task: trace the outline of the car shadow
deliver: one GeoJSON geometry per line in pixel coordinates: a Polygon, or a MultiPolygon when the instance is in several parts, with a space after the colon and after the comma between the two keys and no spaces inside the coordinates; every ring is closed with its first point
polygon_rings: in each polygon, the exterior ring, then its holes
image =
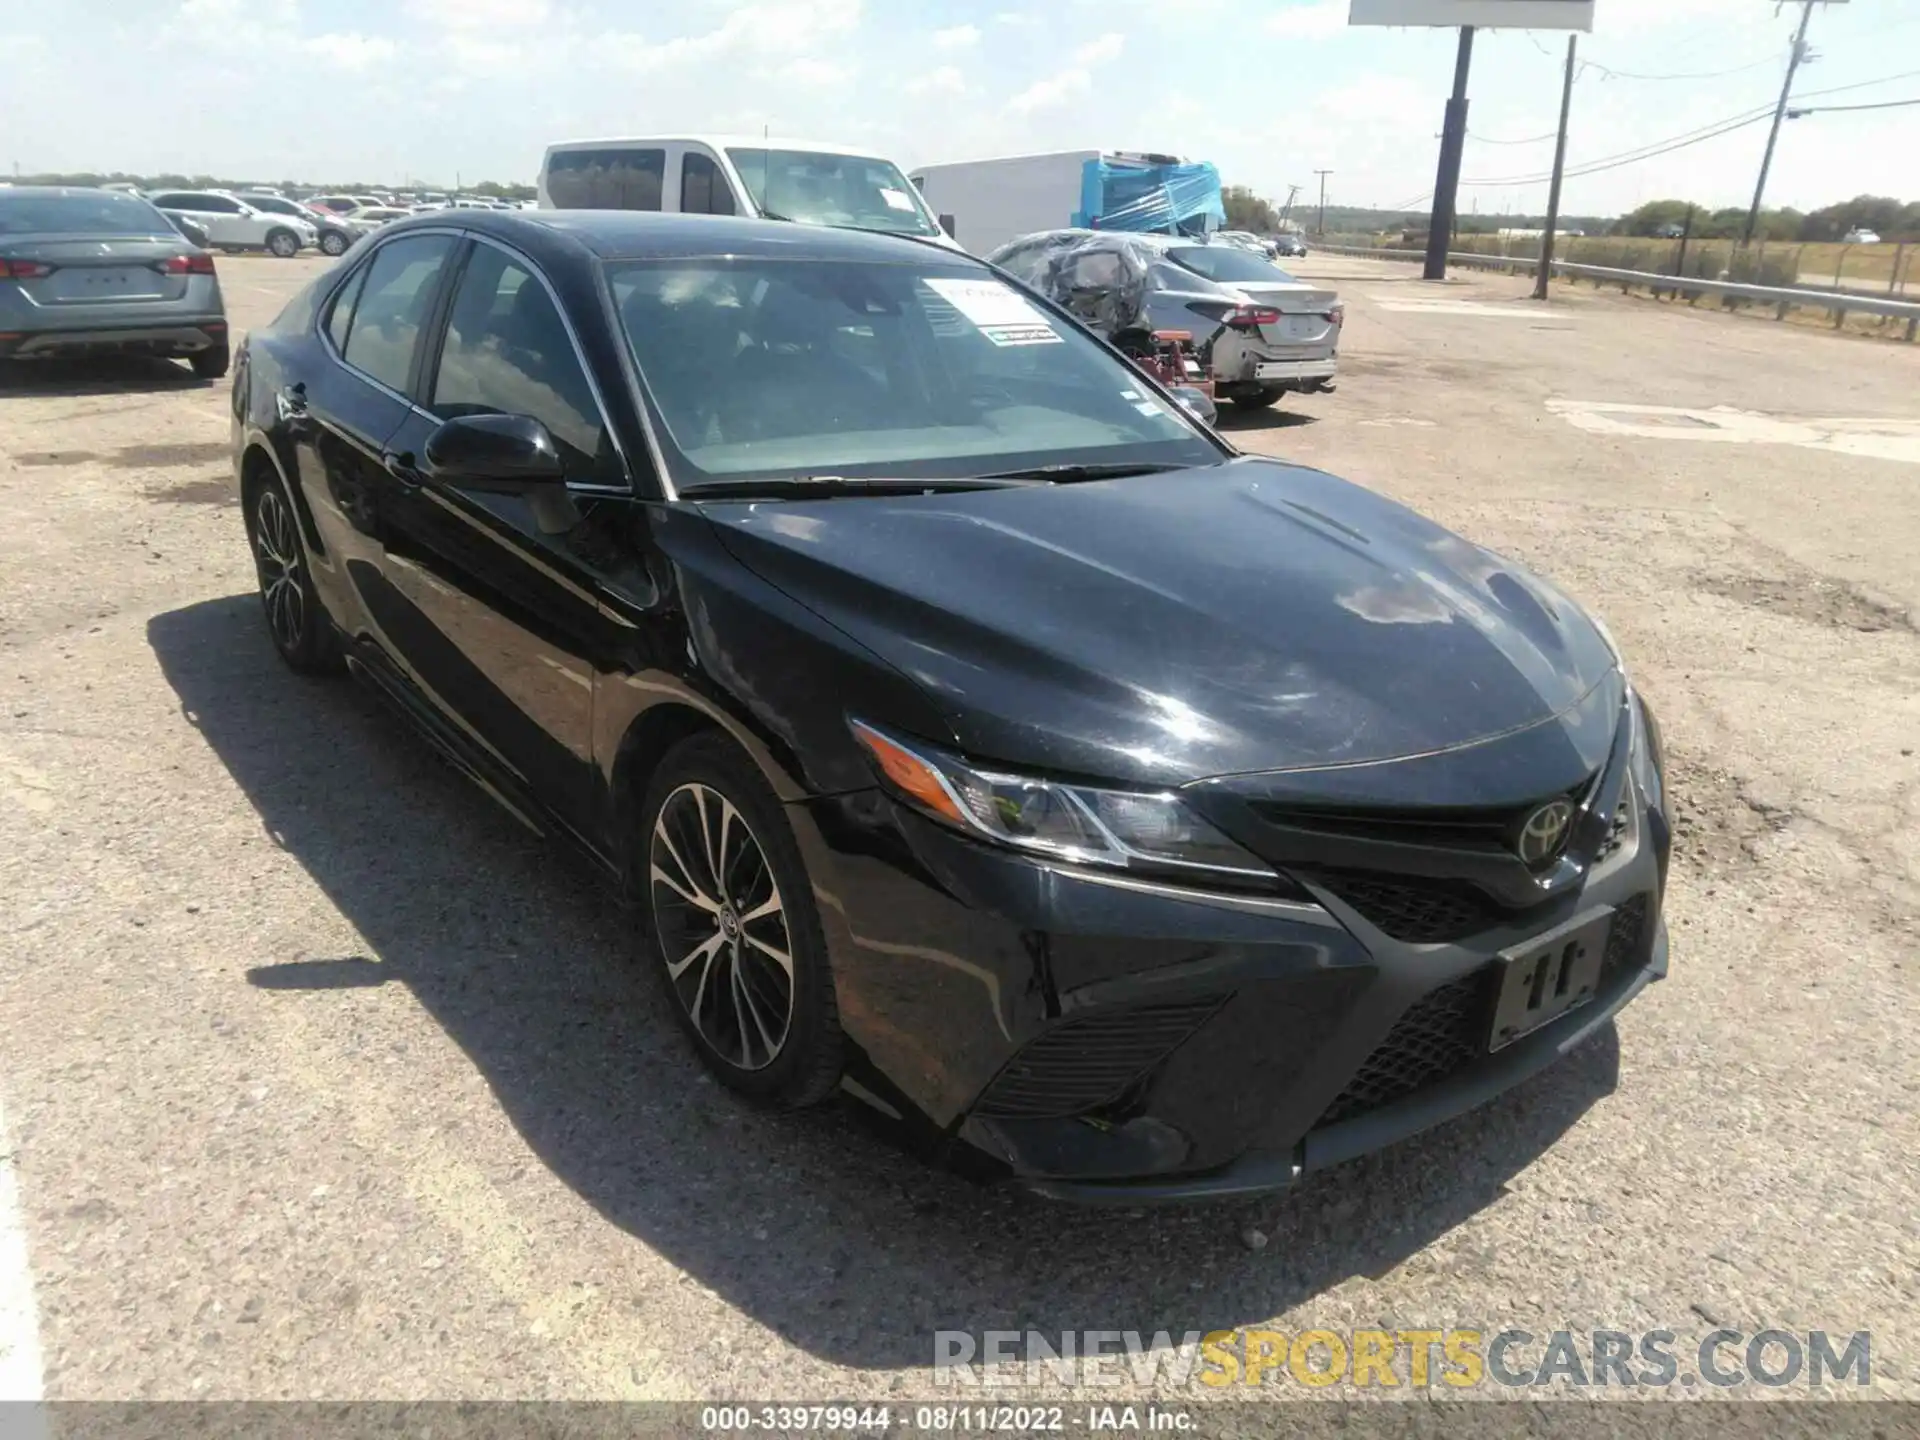
{"type": "Polygon", "coordinates": [[[1221,405],[1216,421],[1216,428],[1224,433],[1254,431],[1293,429],[1318,423],[1320,416],[1284,409],[1284,401],[1273,407],[1262,409],[1242,409],[1229,403],[1221,405]]]}
{"type": "Polygon", "coordinates": [[[78,397],[107,395],[138,391],[203,389],[222,382],[200,380],[183,364],[159,356],[132,356],[56,357],[34,360],[0,360],[0,397],[78,397]]]}
{"type": "MultiPolygon", "coordinates": [[[[276,839],[367,941],[367,953],[318,957],[259,954],[247,980],[287,1006],[323,1011],[346,1004],[345,990],[403,984],[478,1068],[509,1121],[544,1166],[604,1216],[749,1316],[809,1352],[839,1364],[891,1371],[931,1364],[935,1329],[1096,1327],[1186,1333],[1255,1322],[1304,1303],[1355,1275],[1383,1276],[1500,1197],[1514,1177],[1615,1086],[1619,1053],[1612,1028],[1533,1082],[1436,1132],[1307,1180],[1287,1195],[1251,1202],[1149,1210],[1073,1209],[974,1182],[916,1159],[854,1102],[794,1114],[765,1113],[706,1080],[640,962],[627,915],[587,865],[527,834],[351,683],[300,680],[283,669],[264,636],[253,595],[232,595],[161,614],[149,621],[149,643],[182,708],[276,839]],[[1242,1238],[1251,1226],[1271,1237],[1263,1247],[1242,1238]]],[[[1459,1246],[1449,1265],[1494,1271],[1501,1261],[1490,1245],[1459,1246]]]]}

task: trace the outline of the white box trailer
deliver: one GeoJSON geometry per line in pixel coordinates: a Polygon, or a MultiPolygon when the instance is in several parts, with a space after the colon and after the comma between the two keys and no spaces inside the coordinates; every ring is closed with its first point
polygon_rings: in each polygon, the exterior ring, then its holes
{"type": "Polygon", "coordinates": [[[1140,152],[1073,150],[921,167],[908,173],[932,212],[951,223],[951,233],[968,252],[983,256],[1014,239],[1034,232],[1090,223],[1088,162],[1099,162],[1112,170],[1144,170],[1185,164],[1178,156],[1140,152]]]}

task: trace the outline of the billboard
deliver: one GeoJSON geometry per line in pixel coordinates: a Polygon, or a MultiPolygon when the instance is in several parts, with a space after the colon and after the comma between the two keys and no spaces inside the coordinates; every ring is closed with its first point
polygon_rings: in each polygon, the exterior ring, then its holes
{"type": "Polygon", "coordinates": [[[1386,26],[1511,28],[1591,32],[1595,0],[1350,0],[1349,24],[1355,26],[1386,26]]]}

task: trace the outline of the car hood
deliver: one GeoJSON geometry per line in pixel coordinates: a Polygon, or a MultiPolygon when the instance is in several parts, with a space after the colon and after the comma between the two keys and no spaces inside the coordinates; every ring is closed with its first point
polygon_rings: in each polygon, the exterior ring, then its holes
{"type": "MultiPolygon", "coordinates": [[[[1574,603],[1535,576],[1375,493],[1317,471],[1247,456],[1205,469],[1074,484],[889,498],[707,503],[703,508],[736,558],[923,686],[953,730],[939,739],[977,757],[1070,774],[1162,786],[1226,774],[1350,766],[1446,751],[1557,723],[1591,730],[1601,687],[1616,668],[1610,645],[1574,603]]],[[[1570,747],[1569,765],[1590,764],[1591,740],[1570,747]]]]}

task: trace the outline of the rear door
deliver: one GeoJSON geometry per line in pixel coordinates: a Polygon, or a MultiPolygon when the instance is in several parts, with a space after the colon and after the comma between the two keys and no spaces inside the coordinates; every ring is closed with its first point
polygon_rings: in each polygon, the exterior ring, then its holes
{"type": "Polygon", "coordinates": [[[458,237],[449,231],[421,231],[395,237],[373,249],[335,290],[320,312],[318,343],[304,352],[316,358],[308,373],[285,372],[275,403],[294,441],[298,480],[323,542],[315,561],[315,579],[332,614],[351,634],[366,634],[391,663],[402,651],[392,632],[407,619],[382,570],[383,537],[391,522],[388,442],[415,411],[410,399],[425,334],[458,237]]]}
{"type": "Polygon", "coordinates": [[[384,543],[385,574],[410,613],[404,630],[392,631],[408,669],[460,727],[480,740],[544,806],[584,837],[593,835],[596,811],[593,760],[593,656],[605,651],[609,624],[598,605],[601,582],[632,563],[631,552],[617,542],[632,501],[628,472],[554,290],[531,259],[489,239],[472,237],[451,293],[438,354],[424,367],[419,407],[389,443],[397,476],[384,543]],[[531,415],[553,432],[566,465],[568,484],[517,494],[491,493],[427,476],[421,460],[429,433],[441,421],[484,412],[531,415]]]}

